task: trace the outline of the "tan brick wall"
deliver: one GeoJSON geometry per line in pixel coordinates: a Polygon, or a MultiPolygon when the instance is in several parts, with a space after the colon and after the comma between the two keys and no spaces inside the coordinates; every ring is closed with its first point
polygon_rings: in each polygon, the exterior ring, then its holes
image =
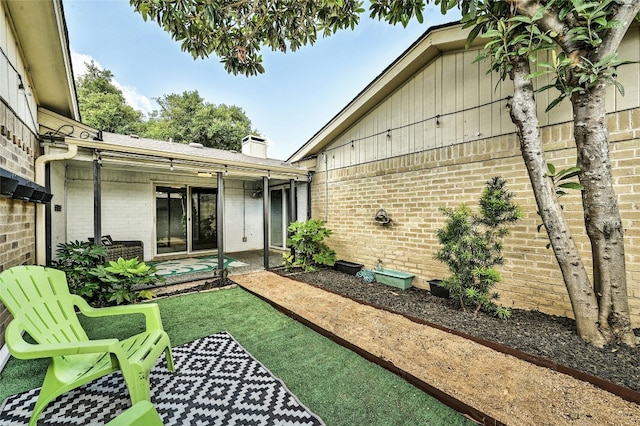
{"type": "MultiPolygon", "coordinates": [[[[572,317],[571,307],[561,274],[551,250],[545,247],[548,241],[543,229],[539,234],[536,229],[540,222],[534,198],[515,134],[480,140],[329,171],[327,187],[327,173],[319,172],[314,175],[312,185],[312,217],[327,220],[327,225],[334,233],[328,242],[340,258],[361,263],[372,269],[380,258],[384,267],[417,274],[413,284],[426,288],[428,280],[449,275],[446,266],[433,259],[434,252],[439,248],[434,232],[445,223],[439,207],[454,207],[464,202],[475,208],[486,180],[498,174],[507,180],[508,188],[516,193],[516,202],[524,209],[524,218],[513,227],[504,244],[505,264],[500,267],[504,280],[498,287],[501,296],[500,303],[506,306],[543,311],[550,314],[572,317]],[[393,221],[391,226],[379,226],[372,219],[379,208],[386,209],[393,221]],[[329,202],[325,202],[325,189],[329,202]]],[[[632,319],[635,326],[640,326],[640,203],[637,195],[640,191],[640,129],[640,117],[640,109],[613,114],[609,118],[612,166],[625,231],[628,281],[632,319]]],[[[552,141],[545,144],[548,161],[560,168],[575,165],[575,149],[571,122],[543,129],[545,140],[552,141]]],[[[587,267],[591,266],[588,239],[584,232],[580,195],[576,192],[561,199],[587,267]]]]}
{"type": "MultiPolygon", "coordinates": [[[[0,196],[0,272],[17,265],[35,263],[35,208],[33,203],[29,203],[0,196]]],[[[10,171],[22,177],[30,180],[34,180],[35,153],[37,152],[38,142],[37,137],[15,115],[4,103],[0,102],[0,167],[10,171]]],[[[0,346],[4,345],[4,331],[10,319],[10,315],[0,303],[0,346]]]]}

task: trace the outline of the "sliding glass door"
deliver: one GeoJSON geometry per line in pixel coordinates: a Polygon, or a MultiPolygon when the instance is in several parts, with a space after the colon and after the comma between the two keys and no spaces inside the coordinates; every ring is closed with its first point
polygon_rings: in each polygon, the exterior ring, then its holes
{"type": "Polygon", "coordinates": [[[187,215],[187,195],[186,188],[163,187],[159,186],[156,189],[156,240],[157,254],[181,253],[187,251],[187,235],[186,231],[187,215]]]}
{"type": "Polygon", "coordinates": [[[217,249],[217,244],[216,208],[217,188],[191,188],[192,223],[191,230],[191,239],[192,251],[217,249]]]}
{"type": "Polygon", "coordinates": [[[217,248],[217,231],[216,214],[217,188],[185,187],[176,187],[157,186],[156,191],[156,249],[158,255],[169,254],[189,253],[198,251],[213,250],[217,248]]]}

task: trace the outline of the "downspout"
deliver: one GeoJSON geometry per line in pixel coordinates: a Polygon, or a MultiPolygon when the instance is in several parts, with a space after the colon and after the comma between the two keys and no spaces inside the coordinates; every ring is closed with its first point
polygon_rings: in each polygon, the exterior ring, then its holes
{"type": "MultiPolygon", "coordinates": [[[[67,145],[68,149],[66,152],[51,154],[40,155],[35,161],[35,180],[37,184],[44,186],[46,181],[46,164],[53,161],[67,160],[76,156],[78,152],[78,145],[67,145]]],[[[46,261],[46,235],[45,204],[36,204],[36,264],[41,265],[45,265],[46,261]]]]}
{"type": "Polygon", "coordinates": [[[325,169],[325,207],[324,222],[326,223],[328,220],[328,167],[328,157],[326,153],[327,152],[323,153],[324,157],[325,169]]]}

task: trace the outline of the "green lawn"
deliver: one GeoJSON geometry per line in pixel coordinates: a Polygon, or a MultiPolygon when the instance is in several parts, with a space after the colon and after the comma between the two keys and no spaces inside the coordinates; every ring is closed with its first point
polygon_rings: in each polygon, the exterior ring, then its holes
{"type": "MultiPolygon", "coordinates": [[[[368,361],[280,313],[269,305],[239,288],[180,296],[158,300],[165,328],[175,346],[224,330],[232,334],[246,349],[275,375],[284,381],[287,386],[307,407],[322,418],[328,426],[341,425],[460,425],[473,423],[392,373],[368,361]]],[[[24,361],[11,359],[0,375],[0,401],[14,393],[21,392],[41,385],[47,363],[40,361],[24,361]]],[[[126,316],[115,318],[84,319],[89,335],[94,338],[127,336],[142,328],[142,317],[126,316]]]]}

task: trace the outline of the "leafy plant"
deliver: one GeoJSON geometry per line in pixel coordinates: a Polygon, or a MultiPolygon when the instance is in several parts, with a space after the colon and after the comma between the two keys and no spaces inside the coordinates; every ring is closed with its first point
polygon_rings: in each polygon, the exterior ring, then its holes
{"type": "Polygon", "coordinates": [[[119,258],[117,261],[109,261],[108,266],[100,265],[89,272],[97,278],[109,289],[107,301],[117,304],[121,304],[126,302],[130,303],[134,302],[140,298],[151,298],[155,296],[152,292],[142,290],[137,292],[133,290],[134,286],[145,286],[153,284],[163,279],[155,275],[157,269],[136,258],[128,259],[119,258]]]}
{"type": "Polygon", "coordinates": [[[516,222],[522,215],[520,208],[513,201],[514,194],[506,190],[506,181],[500,177],[495,177],[488,181],[480,199],[480,215],[475,215],[467,205],[463,204],[454,209],[440,208],[447,219],[443,228],[439,229],[436,234],[443,247],[434,253],[435,258],[447,264],[453,275],[443,280],[442,285],[449,289],[451,296],[457,300],[464,311],[468,305],[474,308],[474,317],[481,311],[492,312],[500,318],[505,319],[511,315],[509,309],[497,306],[495,302],[499,296],[497,292],[490,292],[496,284],[503,279],[494,266],[503,264],[502,249],[502,238],[509,233],[506,224],[516,222]]]}
{"type": "Polygon", "coordinates": [[[69,288],[71,293],[79,295],[89,300],[94,299],[102,300],[106,297],[104,290],[101,286],[100,281],[90,274],[91,270],[103,263],[103,258],[107,252],[106,247],[99,245],[95,245],[89,242],[80,242],[76,240],[75,242],[70,242],[58,244],[56,252],[57,258],[50,263],[52,267],[65,272],[69,288]]]}
{"type": "Polygon", "coordinates": [[[287,229],[291,236],[286,241],[294,250],[294,254],[288,253],[283,253],[283,260],[285,268],[288,270],[295,267],[299,267],[307,271],[314,271],[323,266],[333,266],[336,261],[335,252],[328,247],[323,241],[327,237],[331,235],[332,231],[326,228],[324,221],[313,219],[302,222],[297,221],[290,224],[287,229]]]}
{"type": "Polygon", "coordinates": [[[111,304],[131,303],[141,299],[152,299],[156,294],[149,290],[134,291],[133,286],[143,286],[152,284],[164,278],[153,275],[158,269],[139,261],[135,258],[127,260],[121,258],[116,262],[110,261],[106,266],[103,259],[107,252],[106,247],[86,242],[75,241],[59,244],[57,251],[57,260],[52,261],[51,266],[65,272],[70,292],[81,296],[94,306],[100,306],[111,304]]]}

